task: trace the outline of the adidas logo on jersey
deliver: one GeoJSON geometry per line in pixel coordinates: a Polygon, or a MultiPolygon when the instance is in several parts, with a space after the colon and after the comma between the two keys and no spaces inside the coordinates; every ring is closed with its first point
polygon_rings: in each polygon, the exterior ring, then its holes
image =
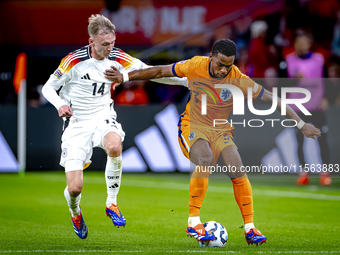
{"type": "Polygon", "coordinates": [[[91,79],[88,73],[82,77],[80,78],[83,79],[90,80],[91,79]]]}

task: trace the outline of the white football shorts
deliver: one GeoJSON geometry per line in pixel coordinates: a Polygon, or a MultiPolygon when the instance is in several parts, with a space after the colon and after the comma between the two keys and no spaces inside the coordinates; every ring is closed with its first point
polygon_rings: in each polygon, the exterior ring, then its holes
{"type": "Polygon", "coordinates": [[[62,136],[62,140],[61,149],[62,149],[61,156],[60,165],[65,167],[65,162],[71,160],[81,160],[84,164],[78,169],[65,169],[65,172],[69,171],[78,170],[82,170],[85,163],[90,163],[94,147],[99,147],[104,149],[103,140],[106,134],[110,132],[114,132],[120,135],[122,142],[124,141],[125,133],[122,129],[121,124],[116,121],[114,117],[110,116],[110,117],[101,119],[80,121],[78,122],[70,120],[69,124],[64,131],[62,136]]]}

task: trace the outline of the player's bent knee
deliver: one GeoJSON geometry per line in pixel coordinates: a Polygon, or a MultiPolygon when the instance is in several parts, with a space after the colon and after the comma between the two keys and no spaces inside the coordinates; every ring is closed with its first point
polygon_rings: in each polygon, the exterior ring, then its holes
{"type": "Polygon", "coordinates": [[[121,143],[113,143],[108,145],[107,145],[106,149],[108,156],[112,157],[116,157],[120,156],[122,148],[121,143]]]}
{"type": "Polygon", "coordinates": [[[81,179],[77,179],[69,180],[68,178],[68,190],[71,196],[75,197],[79,195],[82,191],[83,184],[83,180],[81,179]]]}
{"type": "Polygon", "coordinates": [[[75,197],[76,197],[81,193],[82,189],[82,185],[78,185],[77,184],[69,186],[68,185],[68,189],[70,196],[75,197]]]}
{"type": "Polygon", "coordinates": [[[121,136],[117,133],[113,132],[108,132],[104,137],[103,142],[104,148],[108,156],[112,157],[116,157],[120,156],[122,149],[122,140],[121,136]]]}

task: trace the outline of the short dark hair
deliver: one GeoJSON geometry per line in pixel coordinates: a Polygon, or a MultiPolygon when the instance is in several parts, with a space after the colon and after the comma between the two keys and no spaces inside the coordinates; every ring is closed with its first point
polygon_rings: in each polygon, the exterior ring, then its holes
{"type": "Polygon", "coordinates": [[[212,55],[215,56],[217,56],[219,52],[220,53],[228,57],[232,56],[236,56],[236,53],[237,49],[236,45],[232,40],[228,39],[221,39],[217,41],[216,41],[213,46],[212,49],[212,55]]]}

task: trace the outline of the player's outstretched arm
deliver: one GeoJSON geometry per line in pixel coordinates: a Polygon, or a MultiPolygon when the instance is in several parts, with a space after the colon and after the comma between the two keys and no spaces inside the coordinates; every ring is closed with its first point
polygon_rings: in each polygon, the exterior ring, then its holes
{"type": "MultiPolygon", "coordinates": [[[[313,125],[308,123],[304,123],[303,121],[289,105],[287,105],[286,108],[286,112],[289,117],[289,118],[293,119],[298,123],[297,127],[301,130],[304,135],[309,138],[316,139],[321,136],[321,131],[313,125]]],[[[260,100],[268,104],[272,104],[273,98],[272,94],[269,90],[264,90],[264,92],[260,100]]],[[[281,111],[281,98],[278,97],[277,104],[279,111],[281,111]]]]}
{"type": "Polygon", "coordinates": [[[140,80],[140,79],[144,80],[151,79],[155,79],[165,77],[175,77],[175,76],[172,71],[172,66],[174,65],[167,65],[165,66],[156,66],[145,69],[138,70],[131,72],[128,74],[129,78],[129,80],[140,80]]]}
{"type": "Polygon", "coordinates": [[[168,65],[166,66],[156,66],[145,69],[136,70],[128,73],[122,73],[120,72],[113,66],[105,71],[104,74],[106,78],[115,82],[115,85],[118,85],[124,82],[131,80],[143,80],[159,78],[166,77],[175,77],[175,76],[172,72],[172,65],[168,65]]]}
{"type": "Polygon", "coordinates": [[[321,132],[320,129],[316,128],[314,125],[307,123],[305,123],[301,129],[302,132],[306,137],[311,138],[315,140],[317,140],[317,138],[321,136],[321,132]]]}

